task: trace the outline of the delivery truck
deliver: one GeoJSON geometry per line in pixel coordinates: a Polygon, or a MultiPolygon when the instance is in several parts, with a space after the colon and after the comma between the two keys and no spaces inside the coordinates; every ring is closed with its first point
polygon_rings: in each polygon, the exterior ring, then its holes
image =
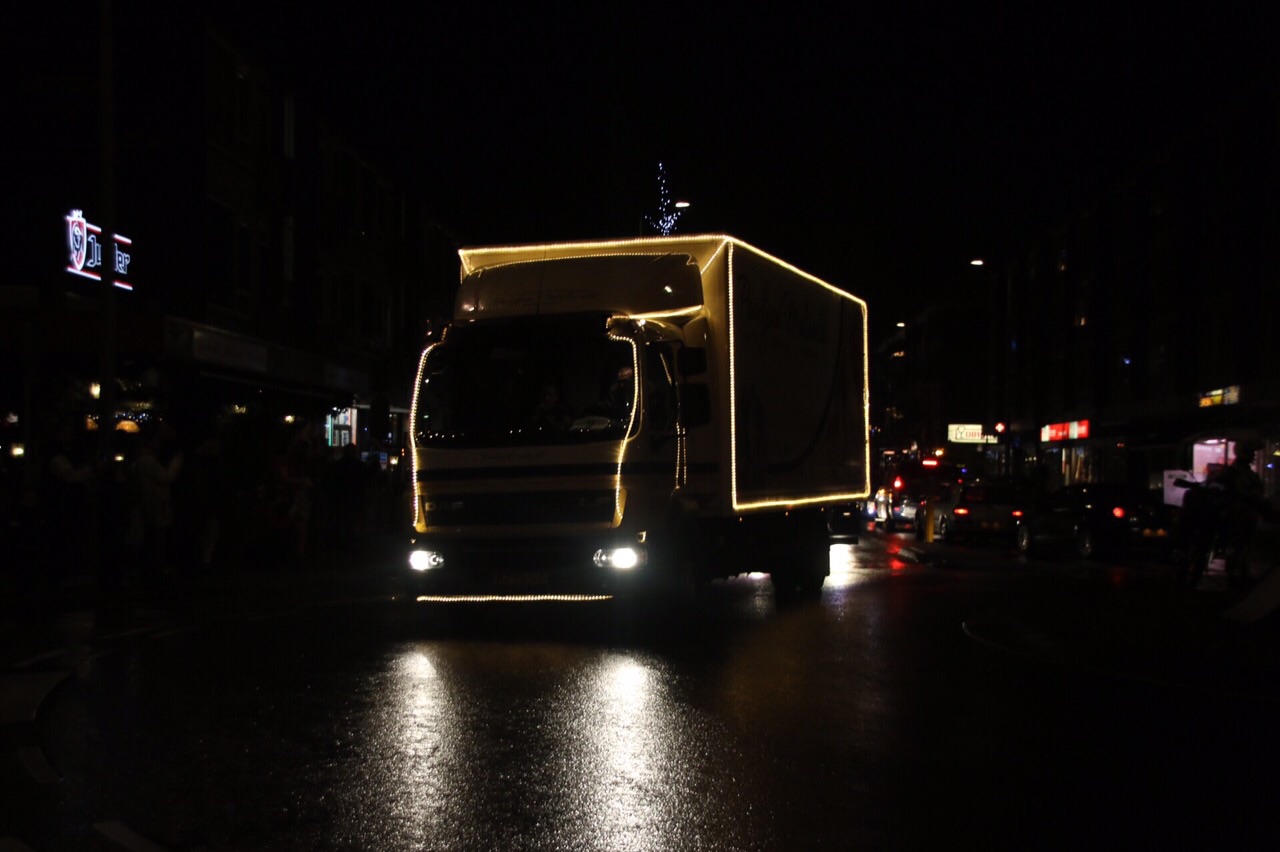
{"type": "Polygon", "coordinates": [[[692,591],[712,580],[754,572],[768,573],[778,596],[816,592],[829,572],[828,509],[869,496],[867,307],[864,301],[732,236],[698,235],[461,249],[461,281],[451,322],[420,354],[411,410],[413,514],[408,573],[414,599],[422,602],[604,600],[657,590],[692,591]]]}

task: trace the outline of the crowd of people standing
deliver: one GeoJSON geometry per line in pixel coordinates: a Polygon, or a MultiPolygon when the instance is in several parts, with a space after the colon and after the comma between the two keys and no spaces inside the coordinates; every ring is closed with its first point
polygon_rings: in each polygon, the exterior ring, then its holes
{"type": "Polygon", "coordinates": [[[12,586],[20,597],[54,594],[71,583],[91,582],[107,592],[131,585],[162,586],[197,580],[222,570],[303,571],[319,568],[358,568],[382,539],[407,527],[408,493],[392,453],[381,447],[329,446],[313,423],[306,421],[278,425],[265,435],[214,425],[188,436],[161,420],[135,434],[116,432],[104,438],[81,423],[58,424],[43,451],[25,459],[27,471],[8,470],[2,494],[0,540],[12,586]]]}

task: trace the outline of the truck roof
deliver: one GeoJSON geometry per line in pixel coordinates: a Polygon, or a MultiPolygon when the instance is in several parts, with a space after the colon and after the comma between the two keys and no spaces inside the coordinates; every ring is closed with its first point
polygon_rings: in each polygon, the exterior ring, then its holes
{"type": "Polygon", "coordinates": [[[544,260],[622,255],[652,255],[684,254],[693,258],[702,272],[729,246],[749,251],[815,282],[846,295],[853,295],[735,237],[723,234],[691,235],[504,245],[459,248],[462,278],[482,269],[511,264],[544,260]]]}
{"type": "Polygon", "coordinates": [[[543,260],[618,255],[663,255],[677,253],[686,254],[694,258],[700,269],[704,269],[727,244],[741,242],[727,235],[698,235],[694,236],[658,237],[470,247],[460,248],[459,253],[462,262],[461,275],[465,277],[481,269],[502,265],[543,260]]]}

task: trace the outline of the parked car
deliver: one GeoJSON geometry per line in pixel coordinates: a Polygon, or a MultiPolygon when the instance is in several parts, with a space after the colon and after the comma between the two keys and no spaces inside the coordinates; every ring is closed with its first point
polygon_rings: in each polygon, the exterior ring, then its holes
{"type": "Polygon", "coordinates": [[[936,540],[950,542],[962,537],[1012,538],[1018,517],[1022,514],[1013,484],[998,482],[966,482],[954,486],[943,488],[932,502],[934,517],[934,535],[936,540]]]}
{"type": "Polygon", "coordinates": [[[1125,554],[1141,548],[1166,548],[1170,540],[1170,515],[1167,508],[1149,493],[1112,483],[1090,483],[1065,486],[1050,494],[1041,501],[1023,510],[1023,516],[1019,518],[1015,536],[1018,549],[1024,553],[1052,549],[1071,551],[1082,558],[1093,558],[1103,554],[1125,554]]]}
{"type": "Polygon", "coordinates": [[[903,527],[918,528],[918,520],[922,503],[936,495],[941,488],[958,481],[959,473],[954,465],[934,459],[908,460],[894,465],[887,470],[885,480],[874,496],[875,523],[882,525],[886,531],[894,531],[903,527]]]}

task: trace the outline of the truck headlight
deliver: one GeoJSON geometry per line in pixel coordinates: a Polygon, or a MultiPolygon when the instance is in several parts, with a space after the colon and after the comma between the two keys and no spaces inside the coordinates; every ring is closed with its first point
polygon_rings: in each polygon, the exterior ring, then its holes
{"type": "Polygon", "coordinates": [[[409,565],[413,570],[421,572],[441,567],[444,563],[444,559],[443,555],[436,551],[426,550],[412,550],[409,556],[409,565]]]}
{"type": "Polygon", "coordinates": [[[595,565],[602,568],[610,568],[622,571],[630,570],[643,563],[645,555],[643,550],[628,546],[600,549],[595,552],[593,560],[595,565]]]}

